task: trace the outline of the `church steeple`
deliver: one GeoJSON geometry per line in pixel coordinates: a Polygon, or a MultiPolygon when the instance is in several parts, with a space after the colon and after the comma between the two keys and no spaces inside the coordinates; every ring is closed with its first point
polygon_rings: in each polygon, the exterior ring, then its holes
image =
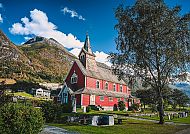
{"type": "Polygon", "coordinates": [[[79,54],[79,59],[80,61],[88,71],[89,70],[97,71],[95,56],[92,51],[90,43],[90,40],[88,34],[86,34],[86,38],[83,48],[82,48],[80,53],[79,54]]]}
{"type": "Polygon", "coordinates": [[[93,54],[92,50],[91,49],[90,41],[88,33],[86,35],[85,45],[84,43],[84,48],[89,54],[93,54]]]}

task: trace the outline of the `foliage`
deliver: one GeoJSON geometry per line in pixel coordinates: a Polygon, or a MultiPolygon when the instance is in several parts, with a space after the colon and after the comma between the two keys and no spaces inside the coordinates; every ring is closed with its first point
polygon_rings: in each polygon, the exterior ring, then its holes
{"type": "Polygon", "coordinates": [[[117,104],[114,104],[113,109],[113,111],[118,111],[118,107],[117,104]]]}
{"type": "Polygon", "coordinates": [[[182,107],[186,106],[186,103],[187,105],[190,101],[190,99],[184,92],[180,91],[182,90],[174,89],[172,95],[172,105],[175,110],[177,105],[178,105],[182,107]]]}
{"type": "Polygon", "coordinates": [[[72,112],[72,105],[70,103],[66,104],[57,104],[51,101],[46,101],[41,104],[43,115],[46,120],[46,122],[56,122],[57,119],[61,117],[62,113],[68,113],[72,112]]]}
{"type": "Polygon", "coordinates": [[[17,80],[17,82],[11,86],[11,89],[16,92],[18,92],[20,89],[20,91],[24,91],[28,93],[30,93],[30,90],[33,88],[40,88],[40,85],[37,83],[32,82],[27,80],[17,80]]]}
{"type": "Polygon", "coordinates": [[[0,33],[0,44],[4,44],[6,42],[7,44],[0,48],[0,54],[2,58],[0,60],[0,78],[10,78],[18,80],[26,80],[38,82],[62,82],[68,71],[71,65],[73,60],[77,58],[73,55],[61,45],[55,43],[50,43],[48,39],[44,39],[44,40],[39,42],[35,42],[29,45],[24,44],[24,45],[17,46],[12,43],[11,42],[4,34],[1,30],[0,33]]]}
{"type": "Polygon", "coordinates": [[[1,107],[0,110],[0,133],[3,134],[37,134],[42,130],[44,123],[42,115],[42,112],[38,109],[32,107],[26,106],[19,104],[8,103],[1,107]]]}
{"type": "Polygon", "coordinates": [[[181,9],[179,6],[177,6],[171,9],[165,4],[163,0],[137,0],[134,6],[123,8],[123,6],[118,7],[115,12],[115,16],[119,23],[115,27],[118,31],[118,36],[116,40],[117,47],[118,53],[111,53],[110,56],[116,74],[123,78],[125,76],[134,75],[140,77],[148,83],[154,89],[155,89],[158,96],[159,113],[160,119],[160,124],[164,123],[164,118],[163,96],[162,91],[164,87],[167,84],[169,76],[175,73],[182,71],[187,67],[190,62],[190,32],[189,30],[190,14],[187,14],[183,16],[178,15],[181,9]]]}
{"type": "Polygon", "coordinates": [[[123,101],[119,101],[118,104],[118,109],[121,111],[125,110],[126,107],[124,102],[123,101]]]}
{"type": "Polygon", "coordinates": [[[9,94],[8,95],[4,93],[0,93],[0,107],[7,103],[11,102],[12,100],[13,95],[9,94]]]}
{"type": "Polygon", "coordinates": [[[86,108],[86,112],[90,112],[91,110],[91,106],[87,106],[86,108]]]}
{"type": "Polygon", "coordinates": [[[139,109],[139,104],[132,104],[129,108],[128,110],[131,111],[138,111],[139,109]]]}

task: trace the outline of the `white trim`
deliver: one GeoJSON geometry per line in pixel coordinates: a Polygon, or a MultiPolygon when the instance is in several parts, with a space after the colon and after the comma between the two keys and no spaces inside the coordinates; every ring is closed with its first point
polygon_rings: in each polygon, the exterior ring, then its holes
{"type": "Polygon", "coordinates": [[[115,82],[114,84],[113,82],[113,90],[114,92],[117,91],[116,86],[115,82]],[[115,85],[115,90],[114,88],[115,85]]]}
{"type": "Polygon", "coordinates": [[[123,91],[123,85],[120,84],[119,88],[119,92],[124,92],[123,91]],[[122,91],[121,90],[122,88],[122,91]]]}
{"type": "Polygon", "coordinates": [[[103,89],[110,90],[109,89],[109,84],[106,80],[105,84],[105,88],[103,89]],[[106,83],[107,85],[107,89],[106,88],[106,83]]]}
{"type": "Polygon", "coordinates": [[[85,85],[84,86],[86,87],[87,80],[86,79],[86,75],[85,78],[85,85]]]}
{"type": "Polygon", "coordinates": [[[77,83],[78,81],[78,76],[75,72],[75,69],[70,79],[70,83],[73,84],[77,83]],[[77,81],[72,81],[75,80],[77,81]]]}
{"type": "Polygon", "coordinates": [[[113,99],[113,97],[108,97],[108,101],[111,102],[113,102],[114,97],[113,99]],[[112,98],[112,100],[109,99],[112,98]]]}
{"type": "Polygon", "coordinates": [[[96,86],[97,90],[98,89],[100,89],[100,82],[99,80],[96,80],[96,86]],[[97,89],[97,87],[97,82],[99,82],[98,86],[99,84],[99,87],[97,89]]]}
{"type": "Polygon", "coordinates": [[[100,101],[104,101],[105,99],[105,97],[103,96],[99,96],[100,100],[100,101]],[[103,97],[103,100],[101,100],[101,97],[103,97]]]}
{"type": "Polygon", "coordinates": [[[82,108],[83,98],[83,94],[81,94],[81,106],[82,108]]]}

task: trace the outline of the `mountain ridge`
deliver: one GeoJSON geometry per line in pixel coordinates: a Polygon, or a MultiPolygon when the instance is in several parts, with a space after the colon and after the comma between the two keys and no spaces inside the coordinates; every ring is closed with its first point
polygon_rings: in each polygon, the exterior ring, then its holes
{"type": "Polygon", "coordinates": [[[52,38],[49,39],[42,37],[37,36],[25,42],[23,45],[17,46],[9,40],[5,34],[0,30],[0,54],[1,54],[0,58],[0,62],[2,66],[0,68],[0,78],[10,78],[18,80],[27,80],[37,82],[63,82],[63,80],[71,66],[72,62],[77,58],[72,54],[61,44],[54,39],[52,38]]]}

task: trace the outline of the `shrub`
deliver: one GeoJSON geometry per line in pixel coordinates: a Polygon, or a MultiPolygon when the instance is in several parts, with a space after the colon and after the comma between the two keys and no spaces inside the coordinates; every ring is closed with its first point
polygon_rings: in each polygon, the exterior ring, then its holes
{"type": "Polygon", "coordinates": [[[119,101],[118,103],[118,107],[120,111],[126,110],[125,109],[126,105],[125,104],[123,101],[119,101]]]}
{"type": "Polygon", "coordinates": [[[132,104],[129,108],[128,110],[131,111],[138,111],[139,109],[139,104],[132,104]]]}
{"type": "Polygon", "coordinates": [[[114,104],[113,109],[113,111],[118,111],[118,109],[117,104],[114,104]]]}
{"type": "Polygon", "coordinates": [[[91,110],[91,106],[87,106],[86,108],[86,112],[90,112],[91,110]]]}
{"type": "Polygon", "coordinates": [[[41,110],[30,106],[25,106],[20,104],[8,103],[1,107],[0,112],[0,133],[3,134],[37,134],[42,130],[44,123],[41,110]]]}
{"type": "Polygon", "coordinates": [[[62,113],[68,113],[72,112],[72,105],[70,103],[66,104],[60,104],[54,103],[51,101],[46,101],[41,104],[42,110],[44,117],[48,123],[51,122],[56,122],[57,119],[61,117],[62,113]]]}

